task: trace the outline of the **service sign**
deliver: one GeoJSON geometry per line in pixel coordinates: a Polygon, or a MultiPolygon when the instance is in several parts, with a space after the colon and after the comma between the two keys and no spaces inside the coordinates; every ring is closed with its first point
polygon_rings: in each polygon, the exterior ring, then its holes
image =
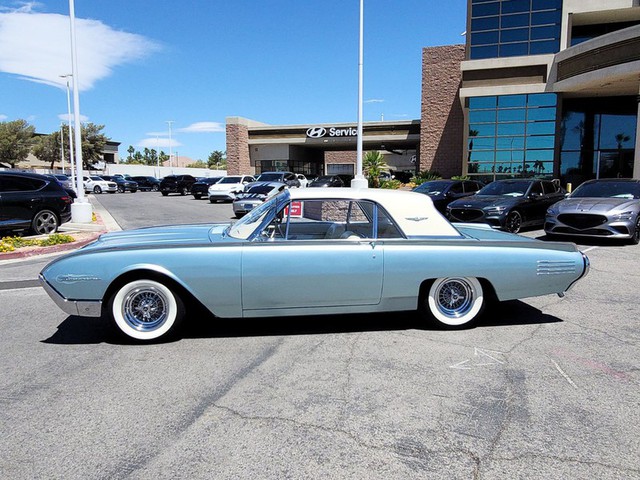
{"type": "Polygon", "coordinates": [[[311,127],[306,131],[306,135],[308,138],[341,137],[353,137],[357,136],[357,128],[353,127],[342,128],[334,127],[311,127]]]}

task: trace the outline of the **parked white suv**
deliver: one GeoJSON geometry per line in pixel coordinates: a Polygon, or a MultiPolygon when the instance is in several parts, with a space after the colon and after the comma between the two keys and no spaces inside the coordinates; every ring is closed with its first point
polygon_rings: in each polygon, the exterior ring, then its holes
{"type": "Polygon", "coordinates": [[[242,192],[247,184],[255,181],[255,177],[248,175],[233,175],[231,176],[225,176],[216,183],[210,186],[208,190],[208,195],[211,203],[215,203],[219,201],[233,201],[236,197],[236,193],[242,192]]]}
{"type": "Polygon", "coordinates": [[[117,184],[114,182],[108,181],[99,176],[83,176],[83,182],[85,193],[92,193],[99,194],[104,192],[113,193],[117,192],[117,184]]]}

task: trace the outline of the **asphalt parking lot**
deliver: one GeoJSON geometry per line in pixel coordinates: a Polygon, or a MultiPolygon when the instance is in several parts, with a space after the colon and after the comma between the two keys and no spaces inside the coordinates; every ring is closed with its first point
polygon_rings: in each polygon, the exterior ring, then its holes
{"type": "MultiPolygon", "coordinates": [[[[640,246],[580,243],[592,262],[591,273],[563,298],[548,296],[501,304],[487,311],[477,326],[456,332],[427,328],[414,313],[222,321],[203,315],[190,321],[182,339],[169,343],[141,346],[123,342],[103,320],[68,316],[58,309],[36,282],[38,272],[51,258],[0,261],[0,369],[1,401],[0,478],[201,478],[516,479],[640,479],[640,337],[639,328],[640,246]]],[[[231,220],[231,205],[184,197],[141,193],[96,196],[122,229],[158,224],[231,220]]],[[[527,236],[542,237],[542,231],[530,230],[527,236]]]]}

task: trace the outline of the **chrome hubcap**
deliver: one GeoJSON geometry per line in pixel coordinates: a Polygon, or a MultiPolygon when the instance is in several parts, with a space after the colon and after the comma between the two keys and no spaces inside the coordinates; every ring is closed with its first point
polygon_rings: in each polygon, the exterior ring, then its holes
{"type": "Polygon", "coordinates": [[[57,225],[57,221],[54,215],[47,213],[39,216],[36,221],[36,229],[38,233],[45,234],[51,233],[55,230],[57,225]]]}
{"type": "Polygon", "coordinates": [[[473,289],[470,284],[462,279],[452,279],[443,283],[439,288],[437,294],[438,308],[441,313],[449,317],[456,318],[466,314],[470,309],[472,305],[473,293],[473,289]]]}
{"type": "Polygon", "coordinates": [[[166,321],[168,312],[167,308],[168,302],[166,297],[158,290],[152,287],[135,289],[127,294],[123,303],[123,316],[126,322],[132,327],[141,331],[149,331],[157,329],[166,321]]]}

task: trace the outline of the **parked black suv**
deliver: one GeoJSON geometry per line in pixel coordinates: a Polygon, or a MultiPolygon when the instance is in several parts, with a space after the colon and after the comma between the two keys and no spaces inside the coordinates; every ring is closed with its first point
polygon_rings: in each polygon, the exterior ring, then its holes
{"type": "Polygon", "coordinates": [[[11,172],[0,172],[0,231],[27,230],[36,234],[47,234],[56,232],[60,224],[70,221],[71,217],[71,205],[73,200],[57,181],[39,174],[11,172]]]}
{"type": "Polygon", "coordinates": [[[297,188],[301,187],[300,181],[295,173],[284,171],[286,172],[265,172],[256,177],[256,181],[261,182],[278,182],[285,183],[288,187],[293,188],[297,188]]]}
{"type": "Polygon", "coordinates": [[[117,188],[118,192],[123,193],[127,191],[134,193],[138,190],[138,185],[135,181],[125,178],[121,176],[108,176],[102,175],[101,177],[105,180],[117,183],[117,188]]]}
{"type": "Polygon", "coordinates": [[[142,191],[160,191],[160,180],[155,177],[151,176],[134,176],[130,179],[138,183],[138,188],[142,191]]]}
{"type": "Polygon", "coordinates": [[[168,175],[161,180],[160,185],[160,190],[163,196],[167,196],[170,193],[178,193],[182,195],[185,195],[191,191],[191,186],[196,182],[196,178],[190,175],[168,175]]]}
{"type": "Polygon", "coordinates": [[[203,177],[198,179],[191,187],[191,194],[194,195],[195,199],[200,199],[203,197],[208,197],[208,190],[209,186],[214,184],[218,182],[222,177],[203,177]]]}

